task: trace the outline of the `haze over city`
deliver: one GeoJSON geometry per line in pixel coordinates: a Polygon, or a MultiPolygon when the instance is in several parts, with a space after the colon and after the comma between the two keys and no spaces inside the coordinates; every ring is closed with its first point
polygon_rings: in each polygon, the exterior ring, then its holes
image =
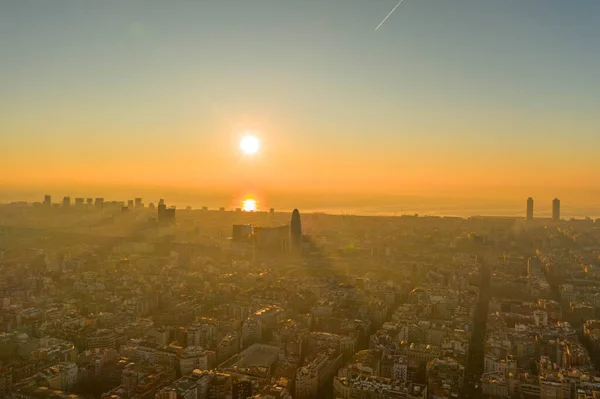
{"type": "Polygon", "coordinates": [[[600,123],[600,1],[596,0],[0,0],[0,399],[599,399],[600,391],[600,123]]]}

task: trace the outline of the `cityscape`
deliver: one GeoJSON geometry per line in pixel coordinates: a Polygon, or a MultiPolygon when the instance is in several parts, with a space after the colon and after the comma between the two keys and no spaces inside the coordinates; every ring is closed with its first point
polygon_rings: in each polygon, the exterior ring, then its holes
{"type": "Polygon", "coordinates": [[[0,0],[0,399],[600,399],[600,146],[600,1],[426,0],[0,0]]]}
{"type": "Polygon", "coordinates": [[[174,209],[161,198],[155,207],[139,198],[121,202],[95,198],[64,198],[57,203],[47,194],[41,202],[1,204],[0,289],[0,396],[10,398],[194,399],[281,398],[589,398],[600,394],[600,318],[599,219],[560,219],[560,200],[554,198],[552,218],[535,218],[533,198],[525,202],[523,217],[445,217],[410,215],[379,217],[314,213],[212,209],[174,209]]]}

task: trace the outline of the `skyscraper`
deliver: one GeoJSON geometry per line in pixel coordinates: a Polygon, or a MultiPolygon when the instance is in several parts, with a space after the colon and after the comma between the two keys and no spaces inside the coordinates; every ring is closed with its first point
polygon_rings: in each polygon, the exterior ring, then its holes
{"type": "Polygon", "coordinates": [[[161,199],[159,202],[158,206],[157,215],[157,221],[160,223],[164,222],[166,214],[166,204],[163,202],[165,201],[161,199]]]}
{"type": "Polygon", "coordinates": [[[292,213],[290,225],[290,247],[296,250],[300,250],[302,245],[302,234],[300,214],[298,210],[294,209],[292,213]]]}
{"type": "Polygon", "coordinates": [[[100,198],[95,198],[95,207],[98,209],[102,209],[104,205],[104,198],[102,198],[98,197],[100,198]]]}
{"type": "Polygon", "coordinates": [[[533,220],[534,205],[534,201],[532,197],[529,197],[527,200],[527,204],[526,219],[530,221],[533,220]]]}
{"type": "Polygon", "coordinates": [[[556,221],[560,220],[560,200],[557,198],[555,198],[552,203],[552,218],[555,222],[556,221]]]}
{"type": "Polygon", "coordinates": [[[45,195],[44,200],[44,205],[49,206],[51,206],[51,196],[49,195],[45,195]]]}

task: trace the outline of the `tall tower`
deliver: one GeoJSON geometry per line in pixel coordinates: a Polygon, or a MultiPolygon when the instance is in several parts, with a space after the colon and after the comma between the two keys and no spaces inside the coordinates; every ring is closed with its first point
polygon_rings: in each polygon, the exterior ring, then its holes
{"type": "Polygon", "coordinates": [[[560,200],[557,198],[555,198],[552,202],[552,218],[555,222],[556,221],[560,220],[560,200]]]}
{"type": "Polygon", "coordinates": [[[301,250],[302,242],[302,234],[300,214],[298,210],[294,209],[292,213],[290,225],[290,238],[291,248],[295,250],[301,250]]]}
{"type": "Polygon", "coordinates": [[[534,201],[532,197],[529,197],[527,200],[527,206],[526,215],[526,219],[529,221],[533,220],[534,205],[534,201]]]}

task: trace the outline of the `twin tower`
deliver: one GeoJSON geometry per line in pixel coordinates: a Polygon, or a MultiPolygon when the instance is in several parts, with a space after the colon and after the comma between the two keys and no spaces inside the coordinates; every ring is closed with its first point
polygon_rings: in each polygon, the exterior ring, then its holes
{"type": "MultiPolygon", "coordinates": [[[[560,200],[556,197],[552,202],[552,220],[556,221],[560,220],[560,200]]],[[[534,201],[532,197],[527,198],[527,204],[526,219],[530,221],[533,220],[534,208],[534,201]]]]}

